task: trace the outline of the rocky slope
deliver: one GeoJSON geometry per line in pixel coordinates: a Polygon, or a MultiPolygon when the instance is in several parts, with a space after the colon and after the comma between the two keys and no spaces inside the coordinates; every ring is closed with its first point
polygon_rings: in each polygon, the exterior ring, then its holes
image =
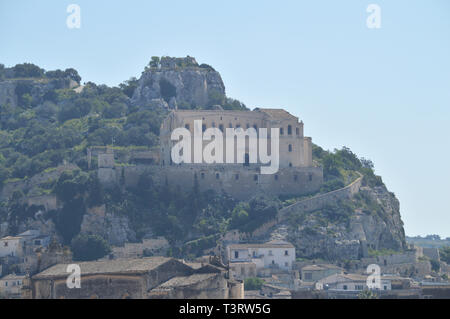
{"type": "Polygon", "coordinates": [[[206,65],[198,65],[194,58],[190,57],[184,58],[176,58],[162,57],[159,66],[149,68],[144,72],[139,80],[138,85],[132,97],[132,104],[141,106],[154,105],[174,109],[178,107],[183,108],[191,108],[191,106],[202,107],[218,104],[225,98],[225,86],[219,73],[212,68],[206,65]]]}
{"type": "Polygon", "coordinates": [[[368,255],[368,250],[391,250],[400,251],[406,248],[405,235],[399,209],[399,203],[394,194],[389,192],[384,185],[374,187],[363,187],[360,192],[351,201],[341,202],[338,206],[320,211],[292,216],[290,222],[277,225],[270,233],[271,239],[282,239],[293,243],[296,247],[298,257],[307,258],[320,258],[333,261],[340,260],[355,260],[368,255]],[[330,214],[333,210],[336,215],[330,214]]]}

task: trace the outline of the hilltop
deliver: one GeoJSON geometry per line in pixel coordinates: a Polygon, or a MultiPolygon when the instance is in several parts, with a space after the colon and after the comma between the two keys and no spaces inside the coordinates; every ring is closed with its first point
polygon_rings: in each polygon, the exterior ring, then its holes
{"type": "MultiPolygon", "coordinates": [[[[133,77],[114,88],[89,82],[81,84],[81,78],[75,69],[46,71],[32,64],[20,64],[10,68],[0,65],[0,213],[0,235],[15,234],[30,227],[37,227],[53,234],[66,245],[73,244],[79,233],[96,233],[113,246],[163,235],[171,244],[166,254],[185,257],[202,254],[205,249],[213,248],[227,231],[234,229],[250,233],[270,221],[284,208],[306,198],[280,197],[273,198],[261,197],[240,201],[212,192],[201,193],[194,187],[189,194],[181,194],[167,185],[161,188],[155,187],[150,169],[140,176],[138,187],[128,189],[122,185],[112,189],[104,189],[98,180],[96,162],[90,167],[86,156],[88,148],[108,146],[123,155],[117,165],[131,165],[130,156],[133,152],[153,150],[159,148],[159,132],[162,121],[171,109],[213,109],[218,105],[227,110],[247,110],[246,106],[240,101],[227,97],[225,87],[219,73],[211,66],[197,63],[193,57],[182,58],[153,57],[138,79],[133,77]],[[51,202],[44,205],[35,198],[43,198],[51,202]]],[[[336,202],[311,212],[293,214],[288,225],[281,223],[268,230],[267,235],[277,238],[286,238],[296,244],[299,258],[353,259],[367,253],[385,250],[402,251],[406,246],[398,199],[389,192],[379,176],[375,175],[373,163],[356,155],[348,147],[330,152],[314,145],[313,160],[324,169],[324,184],[318,193],[308,195],[311,197],[341,189],[362,176],[361,191],[353,198],[336,202]],[[366,242],[369,252],[361,248],[361,242],[366,242]]]]}

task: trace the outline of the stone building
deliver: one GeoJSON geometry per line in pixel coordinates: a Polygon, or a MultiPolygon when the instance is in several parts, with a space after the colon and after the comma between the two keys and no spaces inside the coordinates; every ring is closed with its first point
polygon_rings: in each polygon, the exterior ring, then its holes
{"type": "Polygon", "coordinates": [[[241,298],[241,283],[227,280],[226,269],[209,265],[195,269],[183,262],[172,258],[160,257],[138,259],[118,259],[79,263],[81,274],[80,280],[81,288],[68,288],[67,281],[70,274],[67,270],[68,264],[58,264],[32,277],[24,286],[28,287],[24,293],[25,297],[36,299],[87,299],[91,298],[110,299],[185,298],[241,298]]]}
{"type": "MultiPolygon", "coordinates": [[[[312,160],[312,138],[304,136],[304,125],[298,118],[281,109],[256,109],[252,111],[226,111],[219,108],[215,110],[173,110],[164,121],[160,130],[161,150],[160,163],[163,168],[161,172],[163,178],[171,185],[175,185],[181,189],[191,189],[196,178],[201,190],[212,189],[219,192],[225,192],[236,198],[247,198],[258,193],[273,194],[302,194],[311,193],[319,189],[323,180],[322,168],[315,166],[312,160]],[[238,147],[238,143],[234,143],[234,150],[232,155],[227,153],[227,144],[226,131],[229,128],[248,130],[255,129],[258,135],[261,128],[266,128],[268,132],[267,143],[267,152],[272,154],[270,133],[272,128],[279,129],[279,171],[273,174],[260,174],[262,167],[270,165],[261,161],[260,156],[253,156],[248,140],[244,148],[238,147]],[[216,128],[223,133],[223,159],[216,163],[208,163],[195,160],[194,143],[194,121],[201,121],[201,129],[203,133],[210,128],[216,128]],[[175,164],[172,159],[172,148],[177,142],[171,140],[172,131],[178,128],[186,128],[191,134],[191,159],[190,163],[175,164]],[[234,158],[231,164],[228,159],[234,158]]],[[[211,142],[203,141],[203,148],[211,142]]],[[[258,155],[262,152],[258,144],[258,155]]]]}

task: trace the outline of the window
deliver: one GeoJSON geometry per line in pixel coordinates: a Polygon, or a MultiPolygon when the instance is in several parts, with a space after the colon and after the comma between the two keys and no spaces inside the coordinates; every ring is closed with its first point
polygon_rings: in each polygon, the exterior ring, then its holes
{"type": "Polygon", "coordinates": [[[272,250],[269,250],[269,256],[270,256],[274,255],[272,254],[272,250]]]}
{"type": "Polygon", "coordinates": [[[300,131],[298,127],[296,129],[296,135],[301,135],[299,134],[300,132],[300,131]]]}
{"type": "Polygon", "coordinates": [[[355,285],[355,290],[362,290],[365,288],[361,285],[355,285]]]}
{"type": "Polygon", "coordinates": [[[279,177],[277,176],[279,175],[274,175],[276,176],[274,177],[277,182],[279,177]]]}
{"type": "Polygon", "coordinates": [[[188,124],[186,124],[185,127],[187,130],[190,130],[190,125],[188,124]]]}
{"type": "Polygon", "coordinates": [[[219,173],[216,173],[216,179],[220,179],[220,177],[219,173]]]}
{"type": "Polygon", "coordinates": [[[384,286],[384,290],[387,290],[387,286],[384,286]]]}
{"type": "Polygon", "coordinates": [[[201,179],[204,179],[205,177],[205,173],[201,173],[201,179]]]}
{"type": "Polygon", "coordinates": [[[289,145],[288,149],[289,147],[289,152],[292,152],[293,149],[292,144],[289,144],[289,145]]]}
{"type": "Polygon", "coordinates": [[[313,179],[313,175],[311,174],[309,174],[309,181],[312,181],[313,179]]]}
{"type": "Polygon", "coordinates": [[[206,130],[206,126],[204,123],[202,126],[202,131],[205,132],[206,130]]]}
{"type": "Polygon", "coordinates": [[[222,131],[223,133],[224,129],[223,124],[220,124],[219,127],[220,131],[222,131]]]}
{"type": "Polygon", "coordinates": [[[272,265],[275,265],[275,261],[273,259],[272,261],[272,265]]]}
{"type": "Polygon", "coordinates": [[[288,250],[285,250],[285,256],[289,256],[289,254],[288,250]]]}
{"type": "Polygon", "coordinates": [[[288,135],[292,135],[292,126],[290,125],[288,125],[288,135]]]}
{"type": "Polygon", "coordinates": [[[235,251],[234,254],[235,257],[233,258],[239,258],[239,252],[237,251],[235,251]]]}
{"type": "Polygon", "coordinates": [[[258,175],[254,175],[254,181],[258,181],[258,175]]]}
{"type": "Polygon", "coordinates": [[[216,126],[215,122],[212,122],[212,127],[215,128],[216,126]]]}
{"type": "Polygon", "coordinates": [[[307,272],[306,274],[305,272],[305,280],[312,280],[312,273],[307,272]]]}
{"type": "Polygon", "coordinates": [[[230,124],[229,122],[229,128],[232,128],[233,127],[231,122],[230,124]]]}
{"type": "Polygon", "coordinates": [[[247,130],[248,129],[250,128],[250,124],[247,123],[246,126],[247,130]]]}
{"type": "Polygon", "coordinates": [[[235,177],[236,180],[239,180],[239,174],[236,174],[235,177]]]}
{"type": "Polygon", "coordinates": [[[283,135],[284,133],[284,129],[282,128],[280,128],[280,135],[283,135]]]}
{"type": "Polygon", "coordinates": [[[255,130],[258,130],[258,128],[256,124],[254,124],[253,127],[255,130]]]}
{"type": "Polygon", "coordinates": [[[344,285],[343,288],[344,290],[348,290],[348,289],[347,285],[344,285]]]}
{"type": "Polygon", "coordinates": [[[294,181],[298,181],[298,175],[294,175],[294,181]]]}

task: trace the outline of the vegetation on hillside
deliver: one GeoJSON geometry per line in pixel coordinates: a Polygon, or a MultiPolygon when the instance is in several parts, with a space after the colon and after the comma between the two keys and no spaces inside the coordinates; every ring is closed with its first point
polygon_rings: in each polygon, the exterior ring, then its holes
{"type": "MultiPolygon", "coordinates": [[[[171,254],[201,254],[202,250],[214,246],[218,235],[232,228],[250,232],[274,217],[282,205],[280,199],[255,198],[245,202],[237,202],[226,196],[208,192],[200,193],[197,182],[189,193],[183,194],[167,185],[155,188],[151,174],[142,175],[136,188],[117,187],[111,190],[104,190],[96,177],[95,164],[89,171],[86,158],[87,148],[93,146],[138,147],[152,148],[159,145],[159,128],[167,113],[165,109],[132,105],[131,98],[139,83],[135,77],[115,87],[86,82],[80,94],[71,89],[33,90],[33,80],[37,83],[61,79],[69,79],[78,83],[82,80],[75,69],[46,71],[35,65],[24,63],[9,69],[0,64],[0,79],[33,79],[24,83],[18,82],[16,90],[18,105],[14,107],[7,103],[0,105],[0,186],[9,181],[26,179],[46,170],[50,170],[66,162],[77,164],[79,170],[65,172],[56,181],[49,181],[43,191],[56,194],[62,205],[61,209],[48,212],[45,217],[53,220],[65,243],[77,251],[75,257],[84,260],[107,252],[102,243],[98,243],[99,249],[94,252],[83,250],[87,241],[98,239],[78,237],[83,217],[89,207],[106,204],[108,212],[126,216],[138,240],[150,232],[155,235],[165,236],[174,245],[171,254]]],[[[360,159],[347,148],[330,152],[315,145],[313,149],[314,160],[324,167],[325,183],[320,192],[327,192],[344,186],[355,179],[358,172],[364,175],[364,184],[371,186],[382,185],[381,177],[374,175],[372,162],[360,159]]],[[[34,216],[42,207],[28,207],[23,200],[28,194],[16,191],[8,201],[0,203],[0,221],[9,221],[11,233],[17,231],[19,224],[27,218],[34,216]]],[[[337,207],[330,207],[322,210],[323,219],[331,222],[345,219],[354,207],[350,204],[337,207]]],[[[219,103],[225,109],[246,109],[245,104],[212,92],[208,109],[219,103]]],[[[175,95],[170,83],[160,83],[165,100],[175,95]]],[[[372,210],[376,208],[367,198],[360,198],[361,202],[372,210]]],[[[148,68],[156,67],[159,61],[153,58],[148,68]]],[[[179,105],[180,108],[198,108],[194,105],[179,105]]],[[[199,68],[212,69],[207,64],[199,68]]]]}

